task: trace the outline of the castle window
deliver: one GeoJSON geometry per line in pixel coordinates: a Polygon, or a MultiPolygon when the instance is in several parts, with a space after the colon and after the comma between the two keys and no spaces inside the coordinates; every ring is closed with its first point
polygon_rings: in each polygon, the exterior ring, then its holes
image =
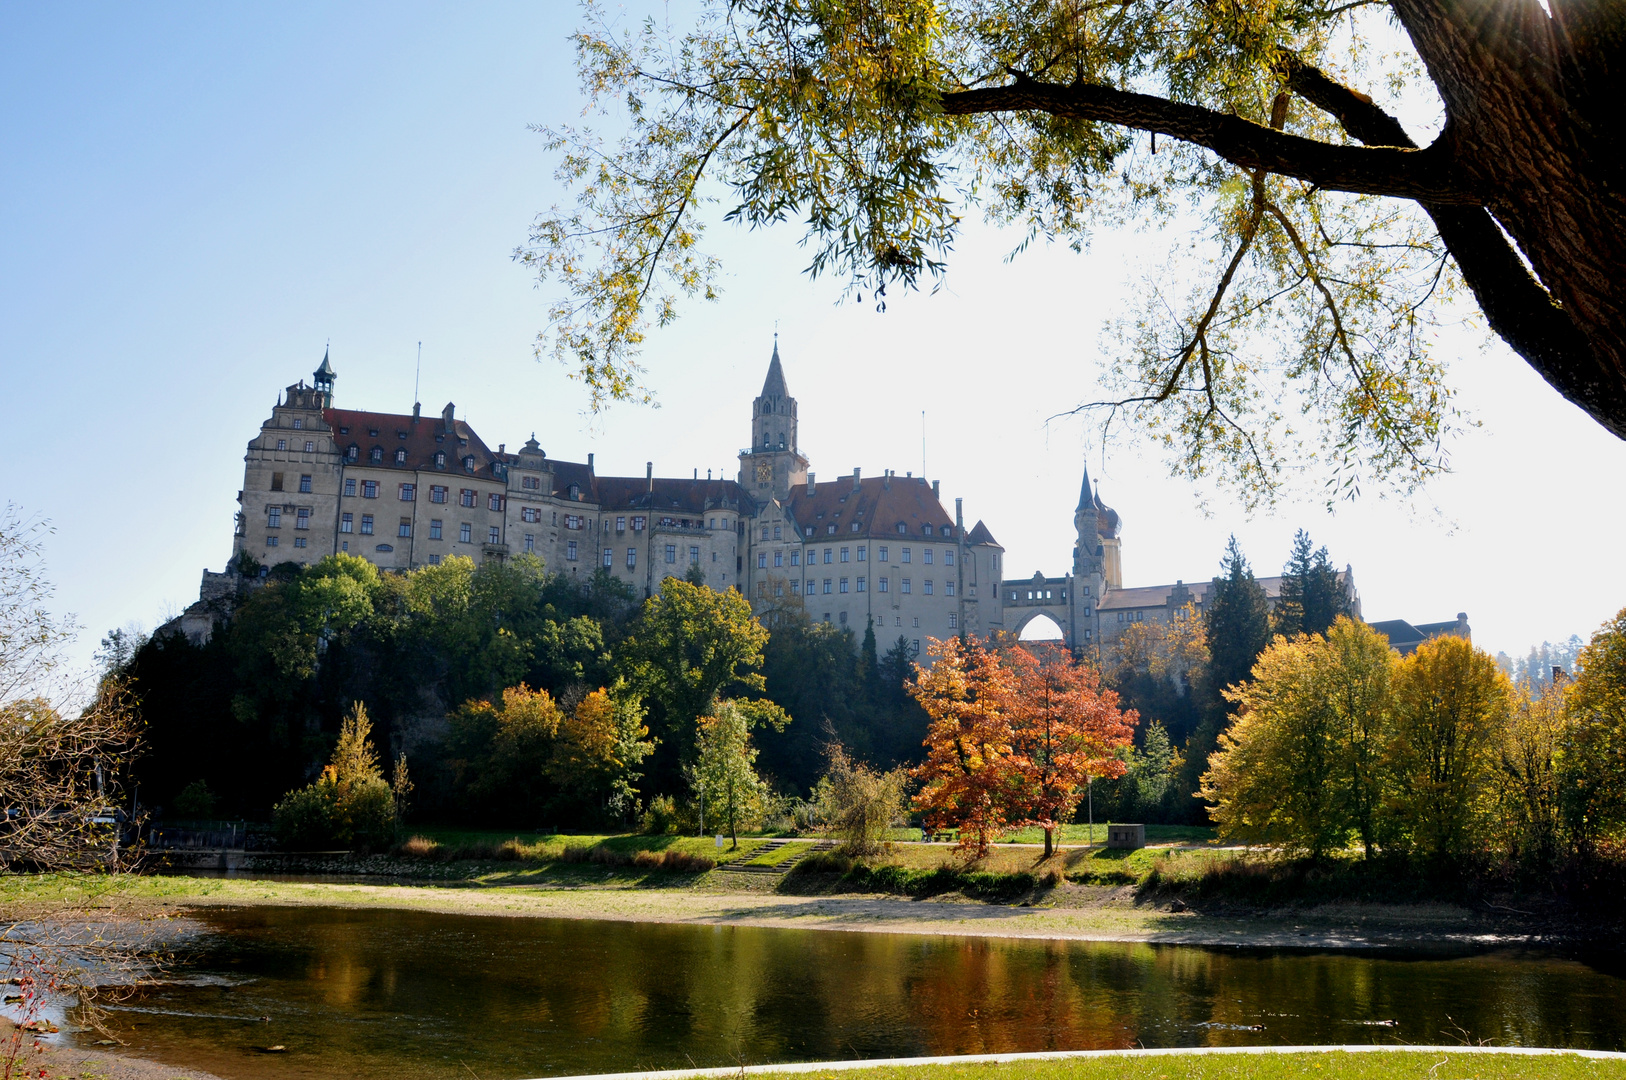
{"type": "Polygon", "coordinates": [[[637,560],[637,553],[636,548],[630,547],[627,548],[626,563],[627,569],[635,569],[637,560]]]}
{"type": "Polygon", "coordinates": [[[266,543],[267,547],[277,547],[280,539],[276,536],[268,536],[266,539],[266,543]]]}
{"type": "Polygon", "coordinates": [[[698,565],[700,562],[700,550],[698,546],[691,546],[689,549],[689,560],[692,565],[698,565]]]}
{"type": "Polygon", "coordinates": [[[911,563],[912,559],[912,549],[908,547],[903,547],[901,550],[901,562],[905,564],[911,563]]]}
{"type": "Polygon", "coordinates": [[[403,538],[410,538],[412,534],[412,521],[410,517],[403,517],[399,519],[398,530],[398,537],[403,538]]]}
{"type": "Polygon", "coordinates": [[[933,549],[927,548],[923,550],[923,563],[930,566],[933,562],[933,549]]]}
{"type": "Polygon", "coordinates": [[[884,562],[888,561],[889,555],[889,550],[887,546],[883,545],[878,547],[878,561],[884,562]]]}
{"type": "Polygon", "coordinates": [[[295,417],[293,420],[292,425],[294,429],[302,429],[302,418],[295,417]]]}
{"type": "Polygon", "coordinates": [[[760,599],[765,597],[766,584],[759,580],[756,584],[756,596],[760,599]]]}
{"type": "Polygon", "coordinates": [[[1083,588],[1083,593],[1086,597],[1090,595],[1090,586],[1086,585],[1083,588]]]}
{"type": "Polygon", "coordinates": [[[945,594],[948,596],[956,596],[956,583],[952,580],[945,581],[945,594]]]}
{"type": "Polygon", "coordinates": [[[491,526],[488,530],[488,543],[497,545],[500,541],[500,532],[499,528],[495,526],[491,526]]]}
{"type": "Polygon", "coordinates": [[[879,591],[886,594],[889,590],[889,579],[885,576],[880,577],[878,582],[879,586],[879,591]]]}
{"type": "Polygon", "coordinates": [[[1018,600],[1018,594],[1013,591],[1010,596],[1010,600],[1014,603],[1018,600]]]}
{"type": "Polygon", "coordinates": [[[362,484],[362,497],[370,499],[377,498],[379,493],[379,482],[371,480],[364,480],[362,484]]]}
{"type": "Polygon", "coordinates": [[[851,525],[851,531],[857,533],[860,529],[860,522],[854,521],[851,525]]]}
{"type": "Polygon", "coordinates": [[[856,580],[856,591],[859,593],[866,593],[866,577],[860,575],[856,580]]]}
{"type": "Polygon", "coordinates": [[[832,579],[823,579],[822,586],[822,593],[827,595],[832,592],[832,579]]]}
{"type": "Polygon", "coordinates": [[[463,464],[466,472],[473,473],[475,470],[475,459],[471,454],[463,459],[463,464]]]}
{"type": "Polygon", "coordinates": [[[798,579],[793,579],[791,582],[792,595],[800,596],[801,592],[801,581],[798,579]]]}
{"type": "Polygon", "coordinates": [[[782,579],[776,579],[774,585],[774,595],[777,597],[783,597],[784,593],[784,583],[782,579]]]}
{"type": "Polygon", "coordinates": [[[634,516],[631,520],[633,532],[643,531],[646,525],[646,518],[642,516],[634,516]]]}
{"type": "Polygon", "coordinates": [[[533,507],[523,507],[521,513],[522,521],[529,523],[539,523],[541,519],[541,509],[533,507]]]}
{"type": "Polygon", "coordinates": [[[353,443],[348,448],[346,454],[347,459],[353,462],[358,460],[359,456],[359,446],[353,443]]]}
{"type": "Polygon", "coordinates": [[[362,518],[360,531],[362,535],[372,535],[374,532],[374,516],[370,514],[363,514],[362,518]]]}
{"type": "Polygon", "coordinates": [[[304,452],[311,453],[315,451],[315,445],[313,441],[306,441],[304,445],[304,452]]]}
{"type": "Polygon", "coordinates": [[[340,532],[348,534],[354,532],[354,515],[348,511],[342,514],[340,526],[340,532]]]}
{"type": "Polygon", "coordinates": [[[767,565],[767,556],[765,552],[759,552],[758,555],[757,565],[759,569],[765,569],[767,565]]]}
{"type": "MultiPolygon", "coordinates": [[[[503,498],[501,494],[497,493],[490,493],[488,496],[488,510],[499,511],[503,510],[503,498]]],[[[579,516],[576,519],[577,524],[573,527],[580,529],[582,520],[579,516]]]]}
{"type": "Polygon", "coordinates": [[[522,479],[522,488],[529,490],[540,490],[540,478],[527,476],[522,479]]]}
{"type": "Polygon", "coordinates": [[[781,530],[781,525],[773,525],[773,539],[778,540],[782,539],[781,530]]]}
{"type": "Polygon", "coordinates": [[[459,534],[459,541],[465,543],[472,543],[472,524],[466,523],[460,523],[459,534]]]}
{"type": "Polygon", "coordinates": [[[476,503],[477,494],[475,490],[471,489],[460,489],[460,504],[465,507],[474,507],[476,503]]]}
{"type": "Polygon", "coordinates": [[[912,594],[912,583],[910,578],[901,579],[901,593],[907,595],[912,594]]]}
{"type": "Polygon", "coordinates": [[[618,516],[615,520],[615,527],[617,532],[624,532],[626,527],[626,521],[625,517],[618,516]]]}
{"type": "Polygon", "coordinates": [[[761,528],[761,539],[766,541],[769,537],[769,526],[763,525],[761,528]]]}
{"type": "Polygon", "coordinates": [[[862,545],[857,548],[857,562],[865,562],[867,559],[867,547],[862,545]]]}
{"type": "Polygon", "coordinates": [[[296,523],[295,528],[301,530],[308,530],[310,527],[310,514],[311,512],[309,508],[298,508],[296,511],[296,523]]]}
{"type": "Polygon", "coordinates": [[[296,548],[305,548],[307,544],[305,537],[296,537],[292,545],[296,548]]]}
{"type": "Polygon", "coordinates": [[[813,526],[807,526],[805,530],[805,535],[809,538],[813,536],[815,531],[813,526]]]}
{"type": "Polygon", "coordinates": [[[923,595],[934,595],[934,584],[933,579],[924,579],[923,584],[923,595]]]}
{"type": "Polygon", "coordinates": [[[439,540],[443,539],[443,523],[441,519],[431,519],[430,526],[429,538],[433,540],[439,540]]]}
{"type": "Polygon", "coordinates": [[[375,438],[379,436],[380,432],[378,428],[374,427],[369,428],[369,436],[375,438]]]}
{"type": "Polygon", "coordinates": [[[958,629],[958,620],[957,613],[950,612],[948,617],[949,619],[949,629],[958,629]]]}
{"type": "Polygon", "coordinates": [[[673,544],[665,545],[665,562],[668,564],[675,564],[677,547],[673,544]]]}
{"type": "Polygon", "coordinates": [[[847,594],[849,590],[849,579],[843,576],[839,581],[839,592],[842,594],[847,594]]]}
{"type": "Polygon", "coordinates": [[[339,429],[339,434],[344,435],[349,435],[349,426],[341,426],[339,429]]]}
{"type": "Polygon", "coordinates": [[[275,448],[279,451],[285,451],[287,448],[287,443],[285,439],[279,439],[275,448]]]}
{"type": "Polygon", "coordinates": [[[395,454],[395,462],[398,464],[404,464],[407,459],[407,454],[405,448],[398,448],[395,454]]]}
{"type": "MultiPolygon", "coordinates": [[[[913,654],[918,655],[920,652],[920,643],[919,639],[914,639],[912,642],[912,650],[913,654]]],[[[918,627],[918,616],[914,621],[914,625],[918,627]]]]}
{"type": "Polygon", "coordinates": [[[1091,608],[1086,606],[1083,610],[1083,614],[1085,618],[1091,618],[1091,608]]]}
{"type": "Polygon", "coordinates": [[[899,522],[897,526],[897,530],[899,534],[907,534],[907,527],[905,523],[899,522]]]}
{"type": "Polygon", "coordinates": [[[1124,622],[1124,612],[1117,612],[1117,622],[1122,623],[1124,622]]]}
{"type": "Polygon", "coordinates": [[[393,552],[393,546],[386,543],[382,543],[377,545],[376,546],[376,550],[380,552],[393,552]]]}
{"type": "Polygon", "coordinates": [[[434,459],[434,463],[437,468],[444,468],[446,463],[446,455],[443,450],[435,452],[434,459]]]}
{"type": "Polygon", "coordinates": [[[578,542],[570,539],[567,543],[566,559],[570,561],[576,561],[578,557],[578,542]]]}
{"type": "Polygon", "coordinates": [[[832,522],[827,527],[827,534],[834,534],[837,528],[836,524],[832,522]]]}
{"type": "Polygon", "coordinates": [[[432,485],[430,502],[435,503],[442,504],[447,503],[448,487],[440,485],[432,485]]]}
{"type": "Polygon", "coordinates": [[[611,568],[613,564],[613,549],[606,547],[602,553],[602,563],[605,568],[611,568]]]}
{"type": "Polygon", "coordinates": [[[580,501],[581,497],[580,488],[576,483],[569,486],[568,495],[570,501],[580,501]]]}
{"type": "Polygon", "coordinates": [[[438,554],[431,553],[428,557],[428,561],[430,565],[439,565],[442,557],[438,554]]]}
{"type": "Polygon", "coordinates": [[[797,550],[792,550],[790,554],[790,566],[796,566],[800,565],[800,552],[797,550]]]}
{"type": "Polygon", "coordinates": [[[280,528],[281,507],[272,506],[267,508],[267,528],[280,528]]]}
{"type": "Polygon", "coordinates": [[[848,563],[850,560],[849,555],[851,550],[845,546],[840,549],[840,563],[848,563]]]}
{"type": "Polygon", "coordinates": [[[283,491],[283,480],[284,474],[280,472],[274,472],[271,476],[270,490],[275,491],[283,491]]]}
{"type": "Polygon", "coordinates": [[[399,430],[398,428],[397,435],[399,440],[404,440],[408,437],[408,433],[404,430],[399,430]]]}
{"type": "Polygon", "coordinates": [[[415,484],[407,483],[403,483],[399,485],[399,497],[400,501],[415,501],[415,484]]]}
{"type": "Polygon", "coordinates": [[[825,548],[823,552],[823,562],[828,565],[832,563],[833,559],[833,549],[829,548],[825,548]]]}
{"type": "Polygon", "coordinates": [[[383,459],[383,452],[381,448],[374,446],[369,453],[369,460],[373,463],[381,463],[383,459]]]}
{"type": "Polygon", "coordinates": [[[922,531],[923,535],[930,536],[933,534],[933,529],[930,524],[922,525],[922,531]]]}
{"type": "Polygon", "coordinates": [[[943,565],[950,566],[954,565],[954,551],[951,549],[945,549],[943,553],[943,565]]]}

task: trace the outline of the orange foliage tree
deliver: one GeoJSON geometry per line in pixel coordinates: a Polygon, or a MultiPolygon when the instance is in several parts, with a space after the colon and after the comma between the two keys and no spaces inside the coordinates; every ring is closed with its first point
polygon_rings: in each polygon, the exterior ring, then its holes
{"type": "Polygon", "coordinates": [[[1021,821],[1044,829],[1044,858],[1053,855],[1055,826],[1071,821],[1091,779],[1122,776],[1127,767],[1117,751],[1131,744],[1137,712],[1120,710],[1118,694],[1102,686],[1096,669],[1080,663],[1066,649],[1044,648],[1038,655],[1019,645],[1005,652],[1004,667],[1008,675],[1004,685],[1006,721],[1011,732],[1011,751],[1004,763],[1009,777],[1004,786],[1016,802],[1021,821]]]}
{"type": "Polygon", "coordinates": [[[936,661],[929,670],[919,669],[908,689],[929,715],[926,760],[911,773],[923,786],[914,801],[929,829],[958,828],[961,849],[984,855],[994,836],[1006,825],[1011,799],[1003,788],[1007,781],[1012,737],[1005,710],[1008,676],[996,655],[972,640],[962,643],[958,638],[941,641],[929,640],[928,652],[936,661]]]}
{"type": "Polygon", "coordinates": [[[974,641],[931,641],[932,669],[920,671],[909,689],[930,716],[926,761],[913,772],[923,786],[914,803],[925,812],[927,828],[958,827],[961,848],[983,855],[994,836],[1008,824],[1033,824],[1045,830],[1045,858],[1053,854],[1055,827],[1071,819],[1091,777],[1116,777],[1126,768],[1116,751],[1130,743],[1137,714],[1120,710],[1117,694],[1101,686],[1098,673],[1058,649],[1036,654],[1019,645],[996,652],[974,641]]]}

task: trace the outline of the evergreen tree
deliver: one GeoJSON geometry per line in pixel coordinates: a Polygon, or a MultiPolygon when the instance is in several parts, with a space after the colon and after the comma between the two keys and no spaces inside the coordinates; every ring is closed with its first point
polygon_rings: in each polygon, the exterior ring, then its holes
{"type": "Polygon", "coordinates": [[[1325,635],[1339,617],[1352,615],[1347,589],[1339,582],[1337,572],[1332,564],[1326,548],[1322,547],[1317,552],[1303,584],[1303,632],[1325,635]]]}
{"type": "Polygon", "coordinates": [[[1272,631],[1287,638],[1310,631],[1306,625],[1306,591],[1314,566],[1312,541],[1305,530],[1298,529],[1295,535],[1292,549],[1282,573],[1280,592],[1272,617],[1272,631]]]}
{"type": "Polygon", "coordinates": [[[1209,693],[1211,702],[1221,702],[1221,692],[1225,687],[1247,681],[1255,661],[1271,640],[1270,607],[1264,591],[1255,579],[1234,535],[1229,540],[1222,564],[1222,576],[1213,579],[1204,616],[1210,656],[1209,671],[1209,693]]]}

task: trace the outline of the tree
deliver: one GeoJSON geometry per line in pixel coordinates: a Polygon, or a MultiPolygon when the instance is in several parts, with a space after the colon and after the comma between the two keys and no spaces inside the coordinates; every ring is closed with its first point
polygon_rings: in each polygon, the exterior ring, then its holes
{"type": "Polygon", "coordinates": [[[926,741],[927,759],[910,773],[922,785],[914,800],[929,830],[958,828],[960,849],[981,858],[994,838],[1009,822],[1012,808],[1007,787],[1009,776],[1007,759],[1012,753],[1013,734],[1005,712],[1010,676],[996,655],[974,640],[962,643],[958,639],[929,641],[929,654],[935,661],[929,670],[920,669],[909,690],[930,718],[926,741]]]}
{"type": "Polygon", "coordinates": [[[1314,564],[1313,546],[1307,532],[1300,528],[1295,534],[1292,550],[1282,572],[1280,590],[1272,614],[1271,624],[1273,633],[1285,637],[1292,637],[1300,634],[1321,632],[1306,628],[1306,589],[1314,564]]]}
{"type": "Polygon", "coordinates": [[[732,588],[723,593],[669,577],[662,582],[660,592],[645,603],[636,631],[625,647],[633,684],[661,706],[666,736],[677,744],[681,756],[686,760],[694,743],[697,719],[713,710],[722,691],[733,687],[760,690],[765,686],[762,675],[753,669],[760,667],[768,633],[753,617],[749,602],[732,588]]]}
{"type": "Polygon", "coordinates": [[[1199,690],[1209,682],[1209,656],[1205,620],[1198,615],[1195,604],[1188,604],[1168,621],[1152,620],[1127,624],[1114,642],[1107,656],[1108,682],[1142,718],[1156,718],[1165,734],[1183,743],[1196,728],[1201,719],[1204,703],[1199,690]]]}
{"type": "Polygon", "coordinates": [[[710,809],[713,819],[720,817],[727,823],[732,849],[738,849],[738,828],[740,821],[758,817],[769,792],[755,771],[757,752],[750,739],[751,714],[735,702],[722,700],[711,714],[699,719],[695,761],[686,769],[692,789],[710,809]]]}
{"type": "Polygon", "coordinates": [[[1350,588],[1340,580],[1326,548],[1322,547],[1317,552],[1305,580],[1303,592],[1304,627],[1306,633],[1325,634],[1338,618],[1351,615],[1350,588]]]}
{"type": "Polygon", "coordinates": [[[1120,777],[1126,769],[1118,750],[1131,746],[1136,713],[1119,711],[1117,693],[1102,687],[1097,672],[1062,650],[1045,650],[1043,656],[1017,645],[1002,656],[1010,678],[1004,683],[1004,706],[1010,733],[1010,753],[1005,762],[1012,799],[1024,822],[1044,830],[1044,859],[1053,856],[1055,827],[1071,821],[1091,779],[1120,777]]]}
{"type": "Polygon", "coordinates": [[[1620,35],[1614,6],[1573,1],[1398,0],[1350,8],[1310,4],[1032,5],[1012,0],[834,0],[820,5],[761,0],[706,5],[687,29],[652,20],[619,36],[596,4],[577,37],[581,83],[592,107],[625,106],[626,129],[610,148],[590,129],[548,129],[562,181],[578,186],[576,206],[541,214],[518,258],[564,285],[544,339],[602,401],[645,396],[635,358],[649,322],[669,323],[684,297],[716,297],[720,263],[701,247],[708,205],[728,194],[727,219],[755,227],[800,217],[813,273],[841,274],[860,296],[939,277],[968,209],[1020,230],[1019,247],[1038,238],[1082,247],[1094,228],[1127,218],[1159,221],[1187,202],[1208,225],[1209,286],[1147,288],[1145,310],[1123,321],[1115,394],[1094,406],[1139,417],[1190,475],[1221,471],[1247,503],[1270,499],[1304,461],[1329,471],[1332,490],[1353,493],[1367,474],[1408,487],[1440,471],[1456,413],[1428,339],[1459,282],[1470,290],[1490,328],[1557,390],[1613,433],[1626,438],[1626,230],[1618,228],[1626,207],[1614,181],[1620,35]],[[1433,92],[1445,115],[1441,134],[1423,148],[1373,96],[1388,80],[1395,95],[1433,92]],[[1414,51],[1390,61],[1384,16],[1398,20],[1414,51]]]}
{"type": "Polygon", "coordinates": [[[1256,581],[1236,539],[1233,535],[1229,540],[1222,564],[1222,576],[1213,579],[1204,614],[1211,683],[1215,697],[1224,688],[1247,681],[1257,658],[1270,642],[1270,605],[1262,587],[1256,581]]]}
{"type": "Polygon", "coordinates": [[[870,855],[879,850],[891,828],[905,819],[907,814],[908,773],[902,769],[880,772],[851,757],[838,742],[827,745],[827,768],[812,792],[817,819],[823,827],[841,838],[840,852],[853,856],[870,855]]]}
{"type": "Polygon", "coordinates": [[[1406,841],[1426,862],[1443,866],[1480,852],[1495,788],[1496,753],[1508,720],[1510,687],[1491,657],[1457,636],[1446,636],[1424,642],[1400,664],[1395,677],[1396,733],[1388,755],[1395,782],[1394,810],[1406,841]]]}
{"type": "Polygon", "coordinates": [[[1202,780],[1202,795],[1214,804],[1211,814],[1225,836],[1279,842],[1318,859],[1343,846],[1353,832],[1370,858],[1377,841],[1376,809],[1381,801],[1383,775],[1379,768],[1392,727],[1389,687],[1395,660],[1385,641],[1365,624],[1343,618],[1325,638],[1303,635],[1290,639],[1278,637],[1259,657],[1251,681],[1233,686],[1226,695],[1240,707],[1237,722],[1221,737],[1202,780]]]}
{"type": "Polygon", "coordinates": [[[1574,738],[1561,689],[1524,684],[1515,687],[1509,718],[1494,749],[1497,783],[1495,820],[1501,834],[1501,848],[1515,862],[1536,873],[1548,873],[1557,867],[1565,842],[1564,797],[1561,768],[1565,746],[1574,738]]]}
{"type": "Polygon", "coordinates": [[[1574,725],[1573,742],[1561,767],[1565,780],[1565,815],[1580,852],[1593,855],[1600,841],[1626,828],[1626,608],[1595,632],[1579,657],[1579,675],[1565,693],[1565,704],[1574,725]]]}
{"type": "Polygon", "coordinates": [[[400,795],[383,776],[371,737],[371,723],[363,704],[357,701],[345,719],[329,761],[316,783],[289,793],[273,810],[273,822],[279,842],[298,851],[333,845],[364,850],[385,846],[394,840],[399,822],[396,815],[400,795]]]}

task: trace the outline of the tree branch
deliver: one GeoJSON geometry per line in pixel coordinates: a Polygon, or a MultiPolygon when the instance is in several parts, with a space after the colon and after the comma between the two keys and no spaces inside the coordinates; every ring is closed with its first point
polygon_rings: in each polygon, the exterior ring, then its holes
{"type": "Polygon", "coordinates": [[[1236,116],[1156,97],[1094,84],[1056,85],[1019,76],[1016,84],[948,93],[940,98],[944,112],[955,116],[996,112],[1035,111],[1062,117],[1105,122],[1162,134],[1205,147],[1241,168],[1296,178],[1329,190],[1413,199],[1444,205],[1479,205],[1483,200],[1467,188],[1452,163],[1446,143],[1425,148],[1338,146],[1287,134],[1236,116]]]}
{"type": "MultiPolygon", "coordinates": [[[[1619,437],[1626,438],[1626,405],[1619,387],[1576,324],[1532,274],[1486,210],[1420,199],[1492,329],[1557,391],[1619,437]]],[[[1416,145],[1398,121],[1367,97],[1329,78],[1321,70],[1290,56],[1281,65],[1289,89],[1337,119],[1349,135],[1370,146],[1412,148],[1416,145]]]]}

